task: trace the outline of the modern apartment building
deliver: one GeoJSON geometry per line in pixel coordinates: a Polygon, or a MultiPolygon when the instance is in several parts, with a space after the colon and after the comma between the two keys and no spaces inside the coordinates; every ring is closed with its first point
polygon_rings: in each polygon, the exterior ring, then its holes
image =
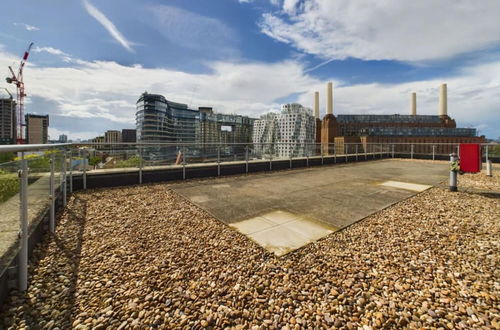
{"type": "Polygon", "coordinates": [[[136,141],[136,129],[122,129],[121,135],[122,139],[122,142],[127,143],[135,143],[136,141]]]}
{"type": "Polygon", "coordinates": [[[199,120],[200,114],[198,110],[189,109],[187,105],[168,101],[164,96],[145,92],[140,97],[136,104],[137,109],[136,116],[137,142],[154,142],[177,143],[192,143],[196,142],[196,124],[199,120]]]}
{"type": "Polygon", "coordinates": [[[49,115],[45,115],[25,114],[26,130],[26,144],[44,144],[48,143],[48,133],[49,119],[49,115]]]}
{"type": "Polygon", "coordinates": [[[280,113],[269,113],[254,122],[253,142],[256,153],[262,157],[271,156],[283,158],[307,156],[312,154],[314,150],[316,122],[311,109],[303,107],[302,105],[296,103],[282,104],[280,113]]]}
{"type": "Polygon", "coordinates": [[[238,115],[214,113],[213,109],[209,107],[201,107],[197,109],[191,109],[185,104],[168,101],[163,95],[143,93],[137,102],[136,124],[137,130],[137,142],[167,142],[177,144],[185,143],[196,144],[199,148],[208,144],[231,143],[250,143],[252,131],[253,119],[245,116],[238,115]]]}
{"type": "Polygon", "coordinates": [[[205,154],[215,153],[218,147],[223,154],[240,154],[245,152],[246,145],[252,143],[252,131],[254,119],[246,116],[227,114],[214,113],[212,108],[204,107],[199,107],[200,117],[196,127],[196,140],[201,151],[205,154]]]}
{"type": "Polygon", "coordinates": [[[107,143],[118,143],[122,142],[122,136],[120,131],[116,130],[109,130],[105,132],[104,138],[104,142],[107,143]]]}
{"type": "Polygon", "coordinates": [[[2,98],[0,101],[0,144],[12,144],[16,143],[17,133],[16,108],[16,102],[11,98],[2,98]]]}

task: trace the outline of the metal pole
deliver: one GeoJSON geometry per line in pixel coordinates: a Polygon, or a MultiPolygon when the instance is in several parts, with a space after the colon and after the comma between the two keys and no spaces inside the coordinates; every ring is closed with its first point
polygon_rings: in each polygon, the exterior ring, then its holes
{"type": "Polygon", "coordinates": [[[142,174],[143,166],[142,150],[143,149],[139,147],[139,180],[139,184],[142,184],[143,182],[143,172],[142,174]]]}
{"type": "Polygon", "coordinates": [[[67,203],[67,176],[66,172],[67,168],[67,151],[65,148],[63,155],[62,167],[63,177],[62,187],[63,193],[63,206],[66,207],[67,203]]]}
{"type": "Polygon", "coordinates": [[[344,144],[344,150],[346,164],[348,161],[348,145],[346,144],[344,144]]]}
{"type": "Polygon", "coordinates": [[[186,178],[186,171],[185,164],[186,166],[185,155],[185,148],[183,147],[181,148],[182,158],[183,174],[183,180],[187,179],[186,178]]]}
{"type": "Polygon", "coordinates": [[[411,159],[413,159],[414,147],[413,143],[412,145],[411,143],[411,159]]]}
{"type": "Polygon", "coordinates": [[[270,154],[269,169],[271,172],[272,168],[272,152],[270,154]]]}
{"type": "MultiPolygon", "coordinates": [[[[336,163],[336,147],[334,142],[333,147],[334,163],[336,163]]],[[[328,148],[329,150],[329,145],[330,145],[328,142],[327,146],[328,144],[328,148]]]]}
{"type": "Polygon", "coordinates": [[[83,149],[83,164],[84,168],[83,173],[83,188],[84,190],[87,189],[87,150],[85,149],[83,149]]]}
{"type": "Polygon", "coordinates": [[[290,148],[289,151],[289,168],[292,169],[292,160],[293,156],[290,148]]]}
{"type": "Polygon", "coordinates": [[[489,145],[486,145],[486,162],[490,161],[489,160],[489,145]]]}
{"type": "Polygon", "coordinates": [[[356,161],[358,161],[358,146],[356,143],[355,147],[356,161]]]}
{"type": "Polygon", "coordinates": [[[491,160],[487,160],[486,163],[486,173],[487,171],[486,175],[490,177],[492,176],[492,162],[491,160]]]}
{"type": "Polygon", "coordinates": [[[449,190],[452,191],[456,192],[457,190],[457,181],[458,163],[458,159],[457,154],[453,153],[451,154],[450,155],[450,173],[449,190]]]}
{"type": "Polygon", "coordinates": [[[306,167],[309,167],[309,156],[307,148],[307,143],[306,145],[306,167]]]}
{"type": "Polygon", "coordinates": [[[50,201],[50,213],[49,224],[50,232],[53,233],[55,232],[55,172],[55,157],[54,152],[51,153],[50,166],[50,182],[49,187],[50,191],[49,195],[50,201]]]}
{"type": "Polygon", "coordinates": [[[435,145],[432,145],[432,159],[434,162],[435,158],[435,145]]]}
{"type": "Polygon", "coordinates": [[[394,156],[395,147],[393,143],[392,146],[392,158],[394,158],[395,154],[394,156]]]}
{"type": "Polygon", "coordinates": [[[69,185],[70,193],[74,192],[73,191],[73,183],[72,164],[72,150],[70,150],[69,164],[70,168],[70,178],[69,185]]]}
{"type": "Polygon", "coordinates": [[[248,173],[248,145],[246,145],[245,155],[246,165],[246,173],[248,173]]]}
{"type": "Polygon", "coordinates": [[[324,161],[323,150],[323,146],[321,142],[320,147],[321,163],[323,165],[324,165],[324,161]]]}
{"type": "Polygon", "coordinates": [[[27,161],[24,156],[24,151],[21,154],[21,170],[19,171],[20,183],[20,249],[18,263],[19,261],[18,280],[18,284],[20,292],[26,291],[28,286],[28,215],[28,172],[27,161]]]}
{"type": "Polygon", "coordinates": [[[217,166],[218,176],[220,176],[220,144],[218,145],[217,156],[217,166]]]}

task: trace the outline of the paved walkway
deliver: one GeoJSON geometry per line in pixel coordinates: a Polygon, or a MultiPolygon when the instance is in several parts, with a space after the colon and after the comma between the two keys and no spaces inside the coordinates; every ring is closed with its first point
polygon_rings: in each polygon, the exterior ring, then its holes
{"type": "MultiPolygon", "coordinates": [[[[449,164],[441,162],[416,162],[396,160],[379,160],[367,162],[318,167],[271,173],[262,173],[243,176],[227,177],[174,184],[170,188],[186,197],[224,222],[231,225],[267,248],[271,243],[263,243],[254,238],[247,227],[254,221],[256,226],[261,226],[268,213],[275,211],[289,212],[291,221],[293,217],[305,218],[317,223],[323,223],[325,227],[324,236],[335,230],[345,227],[382,209],[439,183],[447,178],[449,164]]],[[[285,235],[284,232],[274,231],[264,228],[271,236],[278,237],[285,235]]],[[[274,249],[268,248],[279,255],[285,253],[282,245],[274,249]]],[[[298,247],[295,243],[291,244],[290,250],[298,247]]],[[[304,240],[304,244],[312,240],[304,240]]]]}

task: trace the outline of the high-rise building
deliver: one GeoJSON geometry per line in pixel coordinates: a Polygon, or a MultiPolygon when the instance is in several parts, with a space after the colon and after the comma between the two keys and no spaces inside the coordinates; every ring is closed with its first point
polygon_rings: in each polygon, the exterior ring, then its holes
{"type": "Polygon", "coordinates": [[[199,119],[200,114],[198,110],[189,109],[187,105],[166,100],[164,96],[145,92],[140,97],[136,104],[137,109],[136,116],[137,142],[159,142],[182,143],[192,143],[196,142],[196,124],[199,119]]]}
{"type": "Polygon", "coordinates": [[[254,122],[253,142],[257,153],[261,152],[262,156],[270,155],[278,157],[298,157],[310,155],[314,152],[316,121],[312,113],[312,110],[296,103],[282,104],[280,113],[270,113],[263,116],[254,122]]]}
{"type": "Polygon", "coordinates": [[[105,132],[105,136],[104,141],[106,143],[118,143],[122,142],[122,139],[121,132],[117,130],[109,130],[105,132]]]}
{"type": "Polygon", "coordinates": [[[16,102],[11,98],[6,98],[4,99],[0,99],[0,144],[13,144],[16,142],[17,134],[16,108],[16,102]]]}
{"type": "Polygon", "coordinates": [[[122,142],[127,143],[135,143],[136,141],[136,129],[122,129],[121,135],[122,137],[122,142]]]}
{"type": "Polygon", "coordinates": [[[137,102],[136,124],[137,130],[137,142],[144,142],[194,143],[192,144],[203,145],[213,143],[247,143],[251,142],[251,136],[253,119],[239,115],[222,114],[214,113],[211,107],[201,107],[197,109],[191,109],[185,104],[168,101],[162,95],[143,93],[137,102]]]}
{"type": "Polygon", "coordinates": [[[252,135],[253,119],[246,116],[227,114],[214,113],[212,108],[204,107],[199,107],[200,117],[196,125],[196,142],[200,144],[204,152],[216,151],[217,145],[223,145],[223,153],[229,153],[236,154],[244,152],[246,146],[243,144],[248,144],[252,142],[252,135]]]}
{"type": "Polygon", "coordinates": [[[49,116],[45,115],[25,114],[26,130],[26,143],[31,144],[44,144],[48,143],[48,136],[49,116]]]}
{"type": "Polygon", "coordinates": [[[59,134],[58,142],[61,143],[65,143],[69,140],[68,139],[67,135],[63,134],[61,134],[60,136],[59,134]]]}

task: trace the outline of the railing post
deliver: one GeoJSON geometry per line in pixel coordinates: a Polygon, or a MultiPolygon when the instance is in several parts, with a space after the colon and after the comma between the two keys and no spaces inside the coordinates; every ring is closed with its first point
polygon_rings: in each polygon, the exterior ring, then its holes
{"type": "Polygon", "coordinates": [[[186,178],[186,162],[185,151],[185,147],[181,147],[182,158],[183,174],[183,180],[187,179],[186,178]]]}
{"type": "Polygon", "coordinates": [[[309,167],[309,156],[307,148],[307,143],[306,145],[306,167],[309,167]]]}
{"type": "Polygon", "coordinates": [[[432,145],[432,159],[434,162],[435,158],[435,145],[432,145]]]}
{"type": "Polygon", "coordinates": [[[323,165],[324,165],[324,161],[323,150],[323,145],[321,142],[320,147],[321,163],[323,165]]]}
{"type": "Polygon", "coordinates": [[[83,149],[83,168],[84,166],[83,175],[83,188],[84,190],[87,189],[87,149],[83,149]]]}
{"type": "MultiPolygon", "coordinates": [[[[336,147],[334,142],[333,147],[334,164],[335,162],[336,164],[336,147]]],[[[330,143],[327,143],[328,149],[329,150],[330,143]]]]}
{"type": "Polygon", "coordinates": [[[219,177],[220,175],[220,145],[219,143],[217,150],[217,171],[219,177]]]}
{"type": "Polygon", "coordinates": [[[354,157],[356,157],[356,161],[358,161],[358,146],[356,143],[355,148],[355,152],[356,156],[354,157]]]}
{"type": "Polygon", "coordinates": [[[62,164],[62,168],[63,178],[61,188],[62,186],[63,200],[63,206],[66,207],[67,203],[67,176],[66,172],[67,160],[67,151],[68,150],[64,149],[62,164]]]}
{"type": "Polygon", "coordinates": [[[19,171],[20,183],[20,249],[18,263],[19,261],[18,280],[19,291],[23,292],[27,290],[28,284],[28,209],[28,172],[27,161],[25,158],[23,151],[21,154],[21,170],[19,171]]]}
{"type": "Polygon", "coordinates": [[[345,160],[346,164],[348,161],[348,145],[346,144],[344,144],[344,148],[345,160]]]}
{"type": "Polygon", "coordinates": [[[486,159],[485,159],[487,163],[489,160],[489,145],[486,145],[486,159]]]}
{"type": "Polygon", "coordinates": [[[291,151],[291,149],[289,149],[289,168],[292,169],[292,163],[293,155],[291,151]]]}
{"type": "Polygon", "coordinates": [[[394,158],[395,154],[395,147],[393,143],[392,145],[392,158],[394,158]]]}
{"type": "Polygon", "coordinates": [[[50,181],[49,185],[50,193],[50,209],[49,224],[50,232],[53,233],[55,232],[55,155],[53,151],[52,150],[50,161],[50,181]]]}
{"type": "Polygon", "coordinates": [[[269,164],[269,170],[272,171],[272,153],[271,151],[270,156],[269,161],[270,159],[269,164]]]}
{"type": "Polygon", "coordinates": [[[248,145],[246,145],[245,152],[246,169],[246,173],[248,173],[248,165],[249,167],[248,162],[248,145]]]}
{"type": "Polygon", "coordinates": [[[69,193],[72,194],[73,192],[73,150],[70,149],[69,154],[69,193]]]}
{"type": "Polygon", "coordinates": [[[143,172],[142,174],[143,166],[142,149],[141,147],[138,148],[139,152],[139,184],[142,184],[143,182],[143,172]]]}
{"type": "Polygon", "coordinates": [[[414,146],[412,143],[411,145],[411,159],[413,159],[414,150],[414,146]]]}

